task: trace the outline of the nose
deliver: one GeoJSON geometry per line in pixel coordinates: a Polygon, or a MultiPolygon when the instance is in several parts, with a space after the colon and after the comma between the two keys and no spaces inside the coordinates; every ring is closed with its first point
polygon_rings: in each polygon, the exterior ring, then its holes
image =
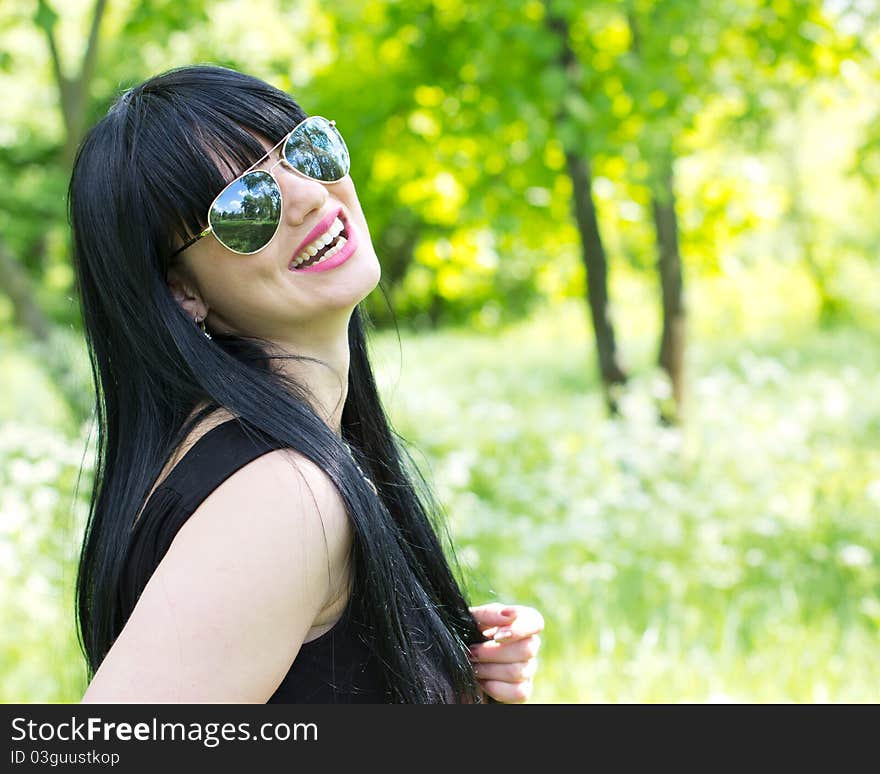
{"type": "Polygon", "coordinates": [[[306,222],[310,214],[316,211],[322,211],[329,196],[328,190],[322,183],[306,178],[287,168],[282,163],[275,170],[279,184],[282,190],[284,211],[283,217],[288,224],[294,226],[299,226],[306,222]]]}

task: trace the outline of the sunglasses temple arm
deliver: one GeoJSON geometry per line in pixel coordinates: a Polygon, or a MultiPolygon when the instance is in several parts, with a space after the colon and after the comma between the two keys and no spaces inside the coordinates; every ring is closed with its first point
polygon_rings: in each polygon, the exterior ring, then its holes
{"type": "Polygon", "coordinates": [[[211,225],[203,231],[188,241],[174,252],[171,256],[172,258],[182,252],[213,231],[211,225]]]}

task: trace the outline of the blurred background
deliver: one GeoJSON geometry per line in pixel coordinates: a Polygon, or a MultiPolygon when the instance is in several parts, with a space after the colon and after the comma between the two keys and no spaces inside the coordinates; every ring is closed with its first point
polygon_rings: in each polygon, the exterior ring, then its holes
{"type": "Polygon", "coordinates": [[[880,345],[880,10],[874,0],[608,0],[460,2],[449,0],[5,0],[0,12],[0,702],[78,701],[86,680],[75,636],[72,589],[91,480],[93,395],[71,270],[65,196],[72,158],[84,132],[125,88],[171,66],[207,61],[241,69],[290,92],[308,112],[335,118],[352,151],[352,172],[382,265],[382,286],[366,302],[376,327],[371,348],[387,409],[443,502],[474,603],[498,600],[537,606],[547,621],[535,701],[877,701],[880,697],[880,345]]]}

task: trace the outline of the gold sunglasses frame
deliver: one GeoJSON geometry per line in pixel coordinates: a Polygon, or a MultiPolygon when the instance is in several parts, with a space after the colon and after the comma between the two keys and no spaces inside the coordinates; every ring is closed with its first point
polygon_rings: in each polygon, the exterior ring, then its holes
{"type": "MultiPolygon", "coordinates": [[[[350,153],[342,135],[337,131],[345,149],[348,160],[348,169],[342,177],[329,181],[313,177],[295,168],[282,152],[280,159],[267,170],[256,170],[256,168],[275,152],[278,148],[286,144],[297,130],[310,121],[319,119],[328,123],[335,128],[336,122],[322,116],[314,115],[306,118],[298,124],[274,146],[250,167],[224,186],[208,207],[208,227],[172,253],[169,259],[173,258],[203,238],[213,233],[214,229],[211,223],[211,213],[215,205],[227,189],[247,175],[257,171],[270,175],[278,189],[281,200],[280,210],[283,214],[283,194],[273,171],[279,165],[283,165],[291,171],[307,179],[312,180],[325,184],[330,184],[338,182],[346,176],[350,170],[350,153]]],[[[216,240],[228,250],[241,255],[253,255],[266,248],[275,237],[280,226],[281,216],[272,236],[266,243],[256,250],[248,252],[239,251],[228,246],[215,236],[216,240]]]]}

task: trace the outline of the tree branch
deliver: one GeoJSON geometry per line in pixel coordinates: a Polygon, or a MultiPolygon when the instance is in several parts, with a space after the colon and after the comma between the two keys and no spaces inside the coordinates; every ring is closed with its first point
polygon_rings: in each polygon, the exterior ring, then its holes
{"type": "Polygon", "coordinates": [[[46,0],[38,0],[38,9],[35,15],[35,22],[45,33],[50,53],[53,69],[59,92],[66,136],[63,148],[63,161],[68,168],[72,163],[74,154],[84,130],[89,88],[95,69],[97,58],[100,25],[107,6],[107,0],[95,0],[87,43],[79,70],[75,77],[69,79],[64,73],[54,31],[58,16],[46,0]]]}
{"type": "Polygon", "coordinates": [[[106,0],[96,0],[93,12],[92,20],[86,49],[78,79],[82,86],[84,92],[90,83],[93,75],[97,56],[100,24],[106,8],[107,3],[106,0]]]}
{"type": "Polygon", "coordinates": [[[35,22],[43,31],[47,40],[54,74],[60,97],[65,127],[69,129],[70,121],[70,82],[64,73],[54,34],[54,26],[58,16],[45,0],[38,0],[38,9],[34,18],[35,22]]]}

